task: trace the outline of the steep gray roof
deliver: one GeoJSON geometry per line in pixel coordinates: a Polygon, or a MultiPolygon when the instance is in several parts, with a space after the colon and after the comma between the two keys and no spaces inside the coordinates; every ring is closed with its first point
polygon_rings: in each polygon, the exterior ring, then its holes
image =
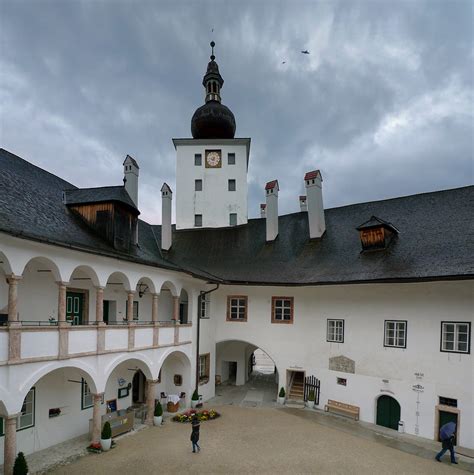
{"type": "MultiPolygon", "coordinates": [[[[325,210],[326,231],[321,240],[310,242],[307,215],[304,211],[279,217],[279,235],[274,242],[266,243],[265,219],[250,219],[247,225],[231,228],[174,231],[172,248],[166,257],[179,265],[191,265],[202,269],[227,281],[257,284],[283,284],[294,285],[352,283],[350,282],[432,280],[474,277],[474,237],[471,212],[474,208],[474,186],[359,204],[325,210]],[[390,222],[400,231],[385,250],[362,254],[357,226],[374,215],[390,222]]],[[[155,226],[155,235],[160,236],[159,226],[155,226]]]]}
{"type": "Polygon", "coordinates": [[[137,213],[140,214],[134,203],[125,189],[124,186],[108,186],[106,187],[73,189],[65,190],[65,203],[69,205],[78,204],[109,202],[118,202],[131,208],[137,213]]]}
{"type": "Polygon", "coordinates": [[[273,243],[265,243],[265,219],[252,219],[245,225],[231,228],[173,231],[173,245],[169,252],[160,252],[161,227],[139,221],[139,245],[129,253],[117,251],[72,213],[62,201],[63,190],[73,190],[73,196],[78,189],[69,183],[0,148],[0,231],[24,238],[41,241],[154,266],[186,271],[201,278],[214,281],[257,284],[296,285],[459,279],[474,277],[474,261],[472,211],[474,207],[474,186],[353,205],[325,210],[326,232],[320,241],[310,241],[306,212],[293,213],[279,218],[279,235],[273,243]],[[400,231],[386,250],[362,254],[357,227],[372,216],[391,223],[400,231]]]}

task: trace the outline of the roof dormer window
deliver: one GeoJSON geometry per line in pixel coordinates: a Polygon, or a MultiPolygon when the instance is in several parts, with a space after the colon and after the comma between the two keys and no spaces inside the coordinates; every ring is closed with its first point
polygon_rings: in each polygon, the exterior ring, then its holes
{"type": "Polygon", "coordinates": [[[362,251],[382,250],[387,248],[391,241],[399,232],[397,228],[390,223],[374,216],[356,228],[359,232],[362,247],[362,251]]]}

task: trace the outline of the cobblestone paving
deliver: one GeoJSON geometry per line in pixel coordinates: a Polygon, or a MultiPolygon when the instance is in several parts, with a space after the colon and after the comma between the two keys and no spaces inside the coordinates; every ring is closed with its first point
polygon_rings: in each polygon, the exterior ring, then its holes
{"type": "Polygon", "coordinates": [[[164,426],[148,428],[134,435],[117,441],[117,448],[99,455],[88,455],[69,465],[56,468],[50,473],[71,475],[96,474],[129,474],[204,473],[208,474],[247,473],[272,474],[276,473],[361,474],[455,474],[461,472],[446,462],[442,464],[386,446],[382,444],[323,425],[305,417],[296,416],[289,410],[266,407],[248,409],[234,405],[215,407],[223,414],[218,420],[201,423],[201,453],[192,454],[189,438],[190,426],[166,421],[164,426]]]}

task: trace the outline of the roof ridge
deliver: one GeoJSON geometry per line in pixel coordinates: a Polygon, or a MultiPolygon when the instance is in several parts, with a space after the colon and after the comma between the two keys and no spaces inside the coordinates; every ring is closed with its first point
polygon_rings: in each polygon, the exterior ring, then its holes
{"type": "Polygon", "coordinates": [[[106,185],[108,186],[91,187],[81,188],[77,187],[73,189],[66,189],[62,191],[74,191],[93,190],[103,189],[112,188],[121,188],[125,189],[124,185],[106,185]]]}

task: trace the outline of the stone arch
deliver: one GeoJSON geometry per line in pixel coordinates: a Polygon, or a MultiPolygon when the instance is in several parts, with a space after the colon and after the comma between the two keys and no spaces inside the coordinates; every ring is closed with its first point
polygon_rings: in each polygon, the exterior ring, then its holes
{"type": "Polygon", "coordinates": [[[104,385],[99,388],[100,392],[103,392],[110,377],[114,370],[118,368],[121,364],[126,362],[131,365],[135,365],[137,369],[140,369],[144,374],[147,379],[154,379],[153,364],[152,360],[143,354],[138,352],[134,352],[132,357],[128,354],[124,354],[112,360],[105,368],[101,382],[104,385]]]}
{"type": "Polygon", "coordinates": [[[272,354],[259,344],[255,342],[247,340],[244,340],[236,338],[227,338],[229,339],[225,339],[218,341],[215,342],[216,346],[221,343],[232,342],[238,342],[247,344],[255,347],[260,349],[268,355],[278,369],[277,361],[272,354]]]}
{"type": "Polygon", "coordinates": [[[71,369],[78,370],[81,375],[86,381],[89,386],[92,393],[97,393],[99,382],[98,376],[91,366],[78,360],[72,359],[63,364],[56,362],[52,362],[41,367],[25,380],[20,387],[18,397],[15,398],[16,407],[14,409],[13,413],[20,412],[24,399],[31,388],[37,384],[40,379],[57,370],[72,368],[71,369]]]}
{"type": "Polygon", "coordinates": [[[146,276],[145,276],[138,278],[135,288],[138,293],[139,291],[139,285],[142,284],[146,285],[148,288],[144,290],[146,291],[143,293],[156,293],[156,288],[155,284],[151,278],[146,276]]]}
{"type": "Polygon", "coordinates": [[[179,294],[177,286],[172,282],[168,280],[162,283],[160,289],[160,293],[165,289],[169,291],[173,297],[175,297],[179,296],[179,294]]]}
{"type": "Polygon", "coordinates": [[[398,429],[398,423],[401,418],[402,407],[399,401],[394,395],[396,394],[384,392],[379,394],[375,397],[374,412],[374,420],[375,424],[396,430],[398,429]],[[389,404],[383,404],[383,408],[381,402],[382,398],[384,402],[389,404]]]}
{"type": "Polygon", "coordinates": [[[45,270],[49,270],[53,273],[54,280],[58,282],[63,281],[64,276],[62,275],[58,266],[54,261],[47,257],[41,256],[36,256],[29,259],[24,266],[22,273],[23,276],[28,266],[32,263],[37,263],[48,268],[45,270]]]}
{"type": "Polygon", "coordinates": [[[157,378],[161,373],[161,390],[168,394],[176,394],[185,393],[185,400],[190,401],[192,392],[194,388],[194,372],[190,356],[186,353],[180,350],[173,348],[169,348],[161,357],[158,366],[157,378]],[[181,376],[181,381],[175,380],[175,376],[181,376]]]}
{"type": "Polygon", "coordinates": [[[101,285],[99,278],[95,270],[91,267],[87,265],[77,265],[71,272],[69,276],[68,282],[72,283],[72,281],[74,278],[74,274],[78,273],[82,273],[86,275],[91,279],[93,286],[97,287],[101,285]]]}
{"type": "Polygon", "coordinates": [[[3,270],[6,275],[10,275],[14,273],[12,267],[8,258],[4,252],[0,251],[0,270],[3,269],[3,270]]]}
{"type": "Polygon", "coordinates": [[[113,283],[117,283],[117,282],[121,283],[126,291],[132,291],[133,289],[131,285],[130,280],[127,275],[120,271],[115,271],[110,274],[109,275],[106,281],[106,285],[111,285],[113,283]]]}

